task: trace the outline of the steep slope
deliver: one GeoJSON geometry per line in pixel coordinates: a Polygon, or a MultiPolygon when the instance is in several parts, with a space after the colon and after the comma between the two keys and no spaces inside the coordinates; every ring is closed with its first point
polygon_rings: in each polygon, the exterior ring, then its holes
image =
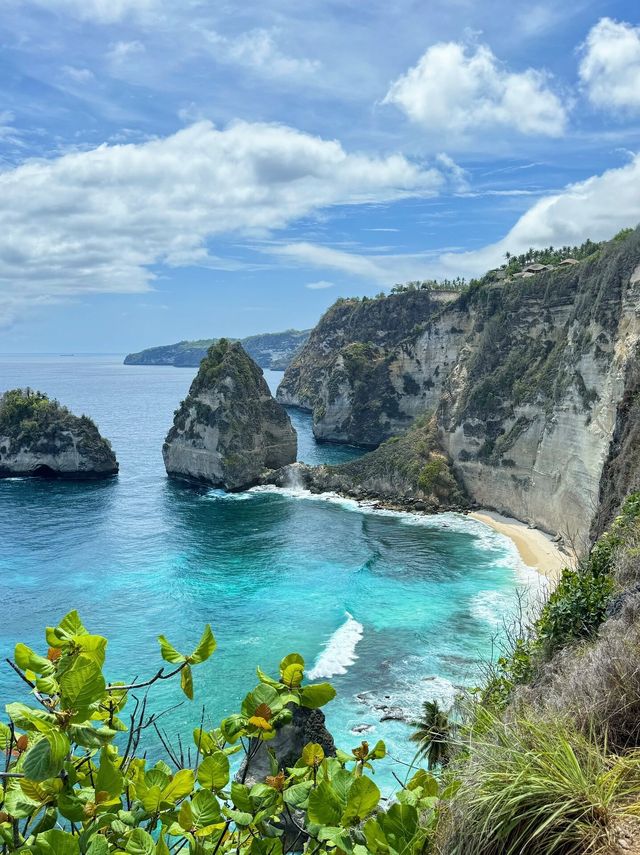
{"type": "Polygon", "coordinates": [[[108,441],[102,437],[93,421],[85,416],[77,417],[57,402],[48,398],[45,394],[28,389],[15,389],[4,393],[0,398],[0,477],[27,476],[73,480],[83,480],[107,477],[118,473],[118,463],[108,441]]]}
{"type": "Polygon", "coordinates": [[[418,414],[435,411],[442,446],[473,500],[562,535],[580,551],[588,544],[590,528],[599,499],[615,508],[622,496],[615,479],[625,483],[630,468],[638,474],[638,463],[624,451],[636,426],[640,332],[640,229],[606,243],[578,264],[504,282],[480,281],[459,296],[415,291],[367,301],[341,301],[327,312],[287,371],[277,395],[281,402],[312,409],[316,438],[374,446],[407,427],[418,414]]]}
{"type": "MultiPolygon", "coordinates": [[[[417,414],[433,408],[438,399],[441,376],[423,370],[423,355],[414,353],[412,344],[433,318],[437,317],[445,304],[455,298],[455,293],[417,290],[366,300],[340,300],[328,310],[310,336],[308,342],[286,371],[276,397],[284,405],[296,406],[313,411],[315,437],[321,440],[340,441],[372,447],[407,427],[417,414]]],[[[438,353],[437,360],[446,365],[451,345],[447,342],[443,353],[438,353]]],[[[440,337],[434,346],[439,349],[445,337],[440,337]]]]}
{"type": "MultiPolygon", "coordinates": [[[[279,333],[269,333],[250,336],[241,340],[243,347],[250,357],[263,369],[284,370],[305,343],[310,331],[287,330],[279,333]]],[[[198,366],[216,340],[212,339],[191,341],[182,341],[175,344],[150,348],[136,353],[129,354],[125,357],[124,365],[172,365],[178,367],[191,367],[198,366]]]]}
{"type": "Polygon", "coordinates": [[[202,482],[230,490],[244,489],[257,483],[262,470],[281,467],[296,460],[297,438],[286,412],[272,397],[260,369],[244,351],[240,344],[222,339],[210,348],[192,384],[188,395],[176,412],[173,425],[168,434],[163,447],[163,457],[168,475],[202,482]]]}

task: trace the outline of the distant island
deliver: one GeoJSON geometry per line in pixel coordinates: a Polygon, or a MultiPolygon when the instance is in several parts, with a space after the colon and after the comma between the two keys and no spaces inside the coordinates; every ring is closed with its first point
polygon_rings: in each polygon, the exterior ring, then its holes
{"type": "MultiPolygon", "coordinates": [[[[311,331],[290,329],[282,332],[253,335],[240,340],[244,349],[261,368],[273,370],[285,370],[307,341],[311,331]]],[[[197,367],[205,356],[209,348],[216,343],[216,339],[200,339],[202,340],[183,341],[173,344],[149,348],[136,353],[128,354],[124,360],[124,365],[172,365],[178,367],[197,367]]]]}

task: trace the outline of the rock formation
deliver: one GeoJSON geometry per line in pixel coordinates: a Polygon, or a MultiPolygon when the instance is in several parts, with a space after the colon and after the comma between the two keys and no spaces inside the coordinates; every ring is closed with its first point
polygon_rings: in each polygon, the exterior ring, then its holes
{"type": "Polygon", "coordinates": [[[286,412],[273,398],[259,368],[245,352],[239,343],[221,339],[209,349],[191,386],[188,396],[176,412],[173,425],[166,438],[163,448],[164,463],[168,474],[230,490],[241,490],[257,484],[263,470],[278,468],[296,460],[297,438],[286,412]]]}
{"type": "Polygon", "coordinates": [[[284,376],[278,400],[313,410],[316,437],[372,446],[405,428],[419,412],[435,412],[441,444],[473,500],[568,538],[579,548],[585,545],[600,496],[615,506],[636,464],[624,450],[630,446],[631,416],[635,411],[636,365],[640,351],[640,233],[638,229],[622,239],[608,242],[582,262],[509,282],[478,282],[452,301],[436,303],[424,291],[401,294],[366,302],[345,301],[328,311],[284,376]]]}
{"type": "Polygon", "coordinates": [[[0,398],[0,477],[28,476],[74,480],[98,479],[118,473],[118,463],[108,441],[102,437],[93,421],[85,416],[77,417],[56,401],[49,399],[45,394],[28,389],[15,389],[4,393],[0,398]]]}

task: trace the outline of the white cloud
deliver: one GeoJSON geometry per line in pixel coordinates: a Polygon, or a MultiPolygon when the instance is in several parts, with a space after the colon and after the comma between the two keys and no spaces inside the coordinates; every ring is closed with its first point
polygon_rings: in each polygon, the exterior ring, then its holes
{"type": "Polygon", "coordinates": [[[561,136],[564,132],[567,118],[566,109],[558,96],[552,90],[548,73],[530,68],[522,72],[509,72],[486,45],[470,46],[460,43],[436,43],[429,47],[418,62],[392,84],[383,102],[396,105],[413,121],[422,125],[432,135],[452,134],[461,137],[490,128],[500,128],[527,135],[561,136]]]}
{"type": "Polygon", "coordinates": [[[608,239],[622,228],[640,224],[640,154],[636,154],[628,164],[566,187],[562,192],[540,199],[522,216],[503,239],[480,250],[459,254],[445,254],[439,259],[444,275],[477,275],[503,262],[506,250],[518,255],[529,247],[541,248],[551,245],[557,246],[578,244],[589,238],[596,240],[608,239]]]}
{"type": "Polygon", "coordinates": [[[208,122],[199,122],[169,137],[136,144],[102,146],[93,150],[68,154],[53,160],[34,160],[0,174],[0,316],[16,312],[21,305],[88,292],[134,292],[149,289],[153,264],[229,266],[209,253],[208,242],[213,236],[232,233],[262,235],[329,206],[390,201],[405,197],[434,195],[447,179],[436,169],[423,169],[398,154],[382,158],[347,153],[338,142],[315,137],[285,126],[237,122],[220,131],[208,122]]]}
{"type": "Polygon", "coordinates": [[[334,287],[334,283],[326,280],[321,280],[313,282],[307,283],[305,287],[311,290],[322,290],[334,287]]]}
{"type": "Polygon", "coordinates": [[[77,83],[84,84],[94,79],[94,73],[89,69],[65,65],[62,69],[64,75],[77,83]]]}
{"type": "Polygon", "coordinates": [[[133,56],[141,54],[145,52],[145,46],[138,40],[120,41],[110,45],[106,55],[108,60],[115,65],[119,65],[128,60],[133,56]]]}
{"type": "Polygon", "coordinates": [[[50,11],[74,15],[83,20],[93,21],[103,24],[113,23],[131,15],[143,15],[161,6],[162,0],[31,0],[37,5],[50,11]]]}
{"type": "Polygon", "coordinates": [[[548,196],[536,202],[501,240],[478,250],[467,252],[435,251],[402,255],[370,256],[303,242],[286,245],[269,250],[300,264],[316,266],[320,269],[334,269],[386,286],[398,282],[416,279],[480,275],[503,262],[506,250],[517,255],[530,247],[541,248],[551,245],[557,246],[578,244],[589,238],[596,240],[607,240],[622,228],[640,224],[640,152],[626,165],[568,186],[562,192],[548,196]]]}
{"type": "Polygon", "coordinates": [[[220,34],[211,30],[201,32],[213,48],[215,57],[219,61],[228,62],[252,69],[276,77],[289,77],[295,75],[308,75],[320,69],[320,62],[303,58],[289,57],[279,49],[274,38],[274,32],[266,29],[258,28],[232,38],[220,34]]]}
{"type": "Polygon", "coordinates": [[[617,22],[609,18],[603,18],[590,30],[583,48],[583,55],[579,69],[580,79],[585,88],[589,99],[594,106],[610,111],[640,111],[640,28],[627,23],[617,22]]]}

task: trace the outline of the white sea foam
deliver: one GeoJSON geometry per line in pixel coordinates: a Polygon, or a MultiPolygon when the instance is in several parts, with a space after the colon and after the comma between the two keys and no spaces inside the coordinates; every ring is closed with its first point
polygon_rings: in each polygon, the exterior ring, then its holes
{"type": "Polygon", "coordinates": [[[480,621],[484,621],[494,627],[500,626],[509,612],[509,606],[512,604],[513,596],[508,596],[498,591],[488,590],[481,591],[474,596],[470,606],[470,611],[473,617],[480,621]]]}
{"type": "Polygon", "coordinates": [[[327,678],[346,673],[348,667],[354,663],[358,657],[355,651],[357,645],[363,636],[364,628],[350,613],[346,612],[347,619],[331,636],[323,650],[318,656],[313,668],[308,672],[309,679],[327,678]]]}
{"type": "Polygon", "coordinates": [[[200,499],[207,501],[243,501],[251,499],[249,492],[229,493],[224,491],[224,490],[212,488],[202,495],[200,499]]]}

